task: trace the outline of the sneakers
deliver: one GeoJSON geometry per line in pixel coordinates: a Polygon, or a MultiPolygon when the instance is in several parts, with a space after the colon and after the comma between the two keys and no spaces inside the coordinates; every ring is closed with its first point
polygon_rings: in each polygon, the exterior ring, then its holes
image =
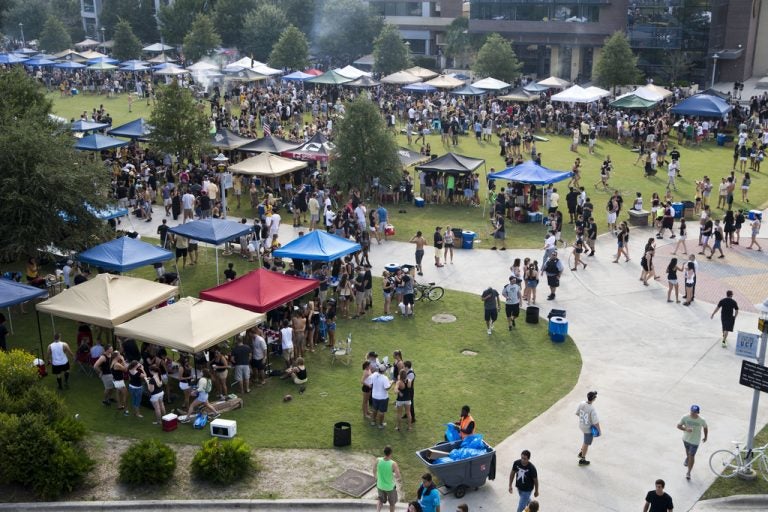
{"type": "Polygon", "coordinates": [[[553,300],[555,299],[555,295],[553,294],[551,294],[547,296],[547,300],[553,300]]]}
{"type": "Polygon", "coordinates": [[[212,419],[215,419],[221,416],[221,413],[217,412],[209,417],[212,419]]]}
{"type": "Polygon", "coordinates": [[[722,345],[721,343],[722,348],[727,348],[727,345],[726,340],[722,340],[722,345]]]}
{"type": "Polygon", "coordinates": [[[578,464],[581,466],[585,466],[590,464],[590,461],[589,461],[584,458],[580,458],[578,464]]]}
{"type": "Polygon", "coordinates": [[[490,328],[487,330],[487,334],[490,335],[492,334],[492,330],[490,328]]]}
{"type": "Polygon", "coordinates": [[[384,429],[388,423],[384,422],[378,425],[379,430],[380,429],[384,429]]]}

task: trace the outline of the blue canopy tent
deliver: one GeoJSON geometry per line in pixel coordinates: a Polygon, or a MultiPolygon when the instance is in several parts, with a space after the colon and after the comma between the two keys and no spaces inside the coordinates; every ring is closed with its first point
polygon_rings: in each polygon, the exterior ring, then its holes
{"type": "Polygon", "coordinates": [[[109,57],[96,57],[98,58],[91,59],[87,61],[87,64],[90,65],[102,63],[115,65],[119,63],[120,61],[116,59],[109,57]]]}
{"type": "Polygon", "coordinates": [[[12,53],[5,53],[0,55],[0,64],[14,64],[23,63],[30,59],[28,57],[23,55],[19,55],[12,53]]]}
{"type": "Polygon", "coordinates": [[[79,120],[72,123],[70,129],[71,131],[82,132],[86,132],[95,130],[99,130],[111,126],[107,123],[94,122],[83,120],[79,120]]]}
{"type": "Polygon", "coordinates": [[[217,285],[220,279],[219,272],[218,245],[246,235],[252,231],[252,226],[224,219],[211,219],[213,218],[189,222],[169,229],[170,232],[190,239],[200,241],[211,244],[215,246],[217,285]]]}
{"type": "Polygon", "coordinates": [[[53,66],[55,63],[55,61],[44,58],[37,57],[32,59],[26,60],[23,64],[24,66],[33,67],[42,67],[53,66]]]}
{"type": "Polygon", "coordinates": [[[151,68],[141,63],[131,63],[129,64],[123,64],[120,68],[121,71],[131,72],[144,71],[148,70],[151,68]]]}
{"type": "MultiPolygon", "coordinates": [[[[0,281],[0,308],[8,308],[8,313],[10,328],[10,332],[13,333],[13,327],[10,307],[17,304],[21,304],[37,298],[48,297],[48,291],[43,289],[27,285],[8,279],[2,278],[0,281]]],[[[37,315],[37,319],[40,342],[40,358],[43,358],[44,353],[40,325],[39,315],[37,315]]]]}
{"type": "Polygon", "coordinates": [[[275,257],[296,258],[306,260],[329,262],[344,256],[361,250],[360,244],[332,234],[319,230],[315,230],[310,233],[294,240],[279,249],[272,252],[275,257]]]}
{"type": "Polygon", "coordinates": [[[473,96],[479,96],[487,94],[487,91],[482,89],[477,88],[470,85],[465,85],[465,86],[455,89],[448,93],[452,95],[473,96]]]}
{"type": "Polygon", "coordinates": [[[129,271],[144,266],[169,260],[175,256],[172,252],[139,240],[134,239],[128,236],[124,236],[97,246],[80,253],[75,257],[78,261],[99,267],[108,270],[123,272],[129,271]]]}
{"type": "Polygon", "coordinates": [[[300,71],[295,72],[291,73],[282,77],[282,80],[287,81],[298,81],[302,82],[311,78],[314,78],[315,75],[305,73],[300,71]]]}
{"type": "Polygon", "coordinates": [[[77,141],[75,148],[79,150],[92,151],[101,151],[105,149],[109,149],[127,145],[130,142],[122,140],[98,134],[93,134],[82,138],[77,141]]]}
{"type": "Polygon", "coordinates": [[[144,118],[140,118],[112,129],[107,132],[109,135],[129,138],[141,141],[147,141],[153,128],[144,118]]]}
{"type": "Polygon", "coordinates": [[[541,92],[546,91],[550,88],[549,87],[541,85],[537,83],[533,82],[531,82],[523,87],[524,90],[530,92],[541,92]]]}
{"type": "Polygon", "coordinates": [[[533,161],[529,160],[521,164],[488,175],[488,179],[497,179],[539,185],[544,185],[558,182],[569,178],[573,176],[573,171],[558,171],[546,168],[537,164],[533,161]]]}
{"type": "Polygon", "coordinates": [[[699,94],[686,99],[674,106],[670,111],[674,114],[689,116],[710,117],[723,118],[721,117],[730,111],[734,108],[721,98],[713,95],[699,94]]]}
{"type": "Polygon", "coordinates": [[[122,61],[120,64],[121,67],[126,66],[135,65],[133,64],[143,65],[147,65],[148,63],[147,61],[138,59],[129,59],[131,60],[122,61]]]}
{"type": "Polygon", "coordinates": [[[86,65],[79,63],[71,61],[65,61],[54,64],[54,67],[61,69],[81,69],[86,67],[86,65]]]}
{"type": "Polygon", "coordinates": [[[404,91],[425,93],[428,92],[433,92],[437,90],[437,88],[431,85],[421,82],[410,84],[402,87],[401,89],[404,91]]]}

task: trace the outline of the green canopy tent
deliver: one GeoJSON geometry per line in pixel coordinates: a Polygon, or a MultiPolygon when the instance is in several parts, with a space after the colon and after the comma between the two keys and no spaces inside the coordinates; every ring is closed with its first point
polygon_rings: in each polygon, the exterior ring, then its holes
{"type": "Polygon", "coordinates": [[[338,85],[347,83],[353,81],[353,79],[344,76],[340,74],[333,70],[331,70],[317,77],[306,80],[304,83],[311,84],[319,84],[338,85]]]}
{"type": "Polygon", "coordinates": [[[632,93],[629,93],[618,98],[612,102],[611,102],[609,106],[615,108],[619,108],[631,110],[645,110],[653,107],[659,102],[656,101],[645,99],[632,93]]]}

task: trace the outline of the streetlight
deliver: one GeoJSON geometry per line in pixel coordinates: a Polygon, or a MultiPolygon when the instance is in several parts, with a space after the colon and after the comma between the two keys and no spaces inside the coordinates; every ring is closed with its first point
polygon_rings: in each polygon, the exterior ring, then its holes
{"type": "Polygon", "coordinates": [[[100,30],[101,30],[102,38],[102,46],[104,46],[105,40],[105,27],[102,26],[100,30]]]}
{"type": "MultiPolygon", "coordinates": [[[[768,298],[763,303],[757,306],[760,315],[758,325],[761,332],[761,337],[758,354],[758,365],[762,366],[765,364],[766,346],[768,339],[768,298]]],[[[758,389],[753,390],[753,399],[747,438],[746,451],[751,456],[753,445],[759,401],[761,391],[758,389]]]]}
{"type": "Polygon", "coordinates": [[[22,47],[25,47],[25,39],[23,29],[23,23],[21,22],[20,21],[18,25],[20,29],[20,31],[22,42],[22,47]]]}
{"type": "Polygon", "coordinates": [[[716,52],[713,56],[713,66],[711,82],[711,87],[714,88],[715,82],[715,76],[716,72],[717,62],[720,57],[721,56],[717,53],[716,52]]]}

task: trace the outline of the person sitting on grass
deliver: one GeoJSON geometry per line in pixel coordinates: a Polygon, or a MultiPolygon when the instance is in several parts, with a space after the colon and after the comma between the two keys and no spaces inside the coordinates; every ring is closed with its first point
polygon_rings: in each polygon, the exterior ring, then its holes
{"type": "Polygon", "coordinates": [[[299,387],[299,392],[303,393],[306,383],[308,379],[303,357],[298,357],[296,360],[295,365],[287,369],[281,379],[292,379],[294,383],[299,387]]]}

